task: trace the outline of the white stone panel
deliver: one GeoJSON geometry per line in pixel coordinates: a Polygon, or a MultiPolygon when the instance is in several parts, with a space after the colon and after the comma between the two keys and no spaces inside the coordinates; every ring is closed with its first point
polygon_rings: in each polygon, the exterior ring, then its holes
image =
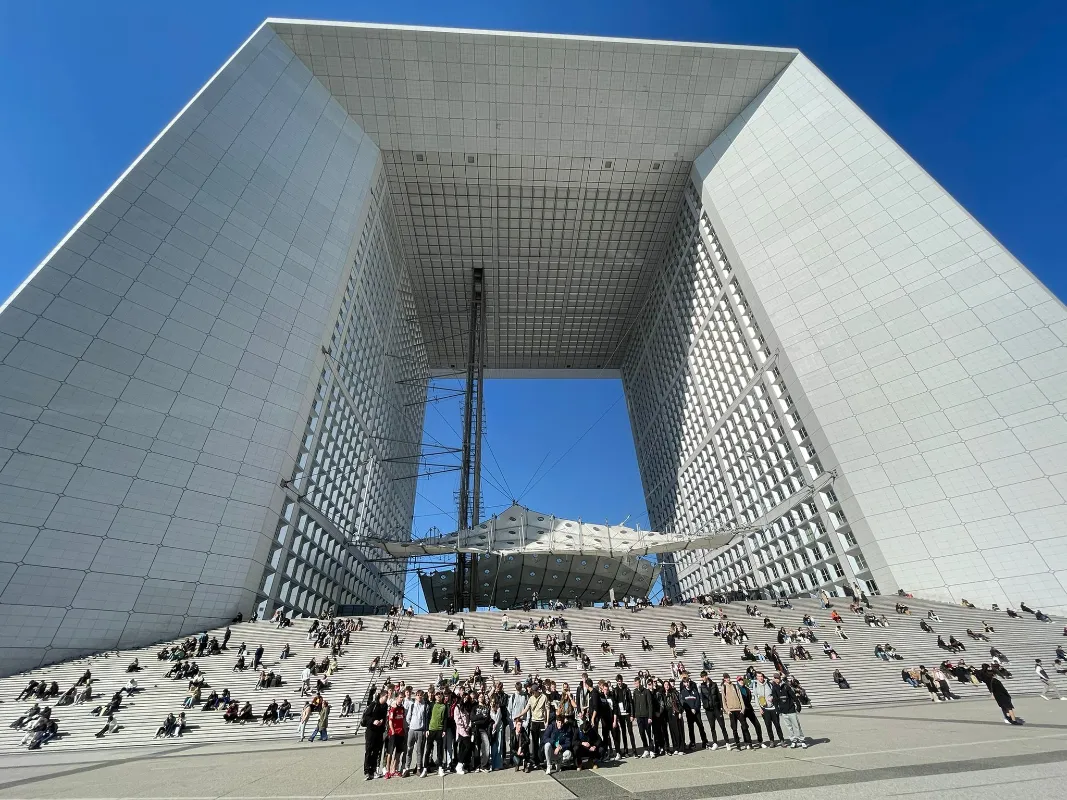
{"type": "Polygon", "coordinates": [[[930,596],[952,596],[976,583],[954,559],[978,548],[987,566],[971,558],[975,573],[1019,580],[1025,575],[1048,575],[1027,597],[1048,609],[1067,609],[1067,596],[1027,540],[1060,538],[1042,519],[1062,515],[1067,500],[1048,476],[1067,472],[1067,418],[1050,404],[1067,395],[1067,377],[1056,365],[1063,340],[1051,326],[1062,322],[1066,310],[885,134],[803,56],[799,56],[695,162],[702,197],[743,287],[754,287],[754,316],[770,342],[781,344],[783,373],[797,378],[791,392],[804,397],[803,425],[819,444],[822,466],[842,471],[834,490],[853,510],[848,519],[872,564],[882,562],[876,551],[892,553],[874,572],[881,590],[926,590],[930,596]],[[935,556],[933,564],[902,559],[900,530],[883,522],[891,490],[935,556]],[[856,421],[869,438],[894,423],[883,408],[901,421],[923,465],[906,474],[913,453],[896,451],[888,441],[861,456],[850,433],[856,421]],[[846,386],[839,400],[826,395],[822,363],[846,386]],[[819,313],[795,313],[810,297],[811,282],[822,289],[819,313]],[[827,347],[823,337],[837,325],[848,336],[827,347]],[[811,171],[819,175],[820,198],[809,193],[811,171]],[[891,487],[869,481],[881,466],[891,487]],[[795,253],[818,254],[808,262],[795,253]]]}

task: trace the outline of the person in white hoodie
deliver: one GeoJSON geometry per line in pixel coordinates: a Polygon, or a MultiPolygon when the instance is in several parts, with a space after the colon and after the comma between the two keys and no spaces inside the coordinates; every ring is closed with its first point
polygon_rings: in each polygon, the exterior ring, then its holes
{"type": "Polygon", "coordinates": [[[767,679],[764,673],[758,672],[756,681],[752,686],[752,695],[761,708],[764,722],[768,735],[770,747],[777,747],[785,743],[785,738],[782,732],[778,711],[776,707],[772,684],[767,679]]]}
{"type": "Polygon", "coordinates": [[[403,702],[408,729],[406,744],[406,773],[413,775],[417,773],[420,777],[426,777],[426,735],[428,727],[430,706],[426,699],[424,691],[420,688],[413,697],[408,697],[403,702]]]}

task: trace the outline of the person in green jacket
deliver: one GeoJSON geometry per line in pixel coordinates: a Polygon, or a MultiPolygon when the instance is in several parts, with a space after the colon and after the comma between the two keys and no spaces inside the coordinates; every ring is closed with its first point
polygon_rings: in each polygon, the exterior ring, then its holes
{"type": "Polygon", "coordinates": [[[330,706],[328,702],[324,701],[321,709],[319,713],[315,729],[312,733],[309,739],[309,744],[314,741],[317,733],[322,741],[328,740],[328,723],[330,711],[330,706]]]}
{"type": "Polygon", "coordinates": [[[445,772],[444,747],[444,735],[445,723],[448,712],[448,707],[441,692],[435,694],[433,705],[430,710],[426,739],[426,749],[427,757],[432,751],[438,768],[438,774],[443,776],[445,772]]]}

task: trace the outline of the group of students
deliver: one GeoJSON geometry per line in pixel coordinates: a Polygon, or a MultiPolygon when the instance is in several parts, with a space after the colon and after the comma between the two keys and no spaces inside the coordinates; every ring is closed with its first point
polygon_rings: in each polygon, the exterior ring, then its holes
{"type": "Polygon", "coordinates": [[[542,768],[549,772],[571,764],[580,770],[617,757],[652,758],[721,747],[739,750],[780,746],[807,747],[799,717],[806,695],[796,681],[776,672],[769,677],[753,670],[736,678],[725,672],[717,682],[704,670],[697,681],[685,672],[678,681],[640,674],[628,685],[620,673],[613,684],[603,680],[595,683],[584,673],[574,693],[565,681],[558,690],[555,681],[529,678],[507,694],[502,683],[473,678],[455,686],[444,683],[424,689],[397,684],[373,690],[360,722],[366,736],[365,779],[419,775],[491,771],[507,767],[528,771],[542,768]]]}

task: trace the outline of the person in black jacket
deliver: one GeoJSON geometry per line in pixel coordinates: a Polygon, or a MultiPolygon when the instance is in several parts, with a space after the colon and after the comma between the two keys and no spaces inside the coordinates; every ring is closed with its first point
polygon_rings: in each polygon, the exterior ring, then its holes
{"type": "Polygon", "coordinates": [[[643,751],[640,757],[645,758],[654,757],[656,750],[653,728],[653,698],[650,689],[641,683],[641,679],[635,677],[632,695],[633,701],[633,713],[637,721],[639,735],[642,740],[643,751]]]}
{"type": "Polygon", "coordinates": [[[634,712],[634,700],[630,690],[625,683],[622,674],[617,674],[616,682],[611,691],[611,698],[616,717],[614,732],[616,749],[622,757],[637,756],[637,750],[632,723],[634,712]]]}
{"type": "Polygon", "coordinates": [[[778,712],[780,722],[784,725],[786,734],[791,742],[790,747],[795,748],[799,747],[804,748],[808,747],[800,724],[799,717],[802,705],[794,690],[787,682],[783,681],[780,673],[775,673],[771,680],[775,707],[778,712]]]}
{"type": "Polygon", "coordinates": [[[762,730],[753,708],[753,695],[751,690],[747,684],[742,684],[739,686],[744,706],[743,716],[751,725],[757,738],[757,743],[752,747],[767,748],[768,745],[763,741],[762,730]]]}
{"type": "Polygon", "coordinates": [[[718,749],[718,741],[716,735],[716,722],[722,733],[724,744],[728,747],[729,739],[724,719],[720,693],[717,686],[710,678],[707,671],[702,671],[699,687],[701,702],[709,721],[712,742],[711,749],[718,749]]]}
{"type": "Polygon", "coordinates": [[[664,755],[668,752],[669,746],[667,715],[668,714],[667,701],[663,685],[650,678],[649,687],[652,696],[653,730],[657,755],[664,755]]]}
{"type": "Polygon", "coordinates": [[[682,721],[684,704],[672,680],[668,679],[664,685],[664,690],[666,706],[666,721],[671,740],[671,748],[668,752],[672,754],[679,754],[685,752],[686,746],[682,721]]]}
{"type": "Polygon", "coordinates": [[[388,708],[388,692],[381,692],[374,701],[368,704],[362,716],[361,724],[365,732],[365,751],[364,770],[366,781],[374,778],[383,748],[388,708]]]}
{"type": "Polygon", "coordinates": [[[708,745],[706,733],[701,716],[701,709],[702,703],[698,686],[692,681],[688,673],[683,673],[681,683],[678,689],[679,694],[683,703],[683,709],[688,728],[689,744],[688,750],[692,750],[695,746],[695,741],[694,725],[699,732],[702,747],[706,749],[708,745]]]}
{"type": "Polygon", "coordinates": [[[523,725],[523,719],[517,718],[511,731],[509,744],[516,772],[521,769],[528,773],[532,771],[534,767],[532,755],[530,735],[523,725]]]}
{"type": "MultiPolygon", "coordinates": [[[[610,749],[612,740],[611,736],[615,721],[609,695],[609,689],[606,681],[600,680],[597,689],[590,696],[590,722],[592,727],[598,730],[605,752],[610,749]]],[[[604,755],[611,755],[607,751],[604,755]]]]}

